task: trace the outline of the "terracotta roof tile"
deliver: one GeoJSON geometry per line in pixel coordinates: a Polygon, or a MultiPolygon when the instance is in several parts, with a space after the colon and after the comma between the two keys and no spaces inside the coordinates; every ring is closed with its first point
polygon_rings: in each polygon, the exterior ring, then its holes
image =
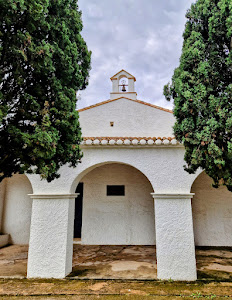
{"type": "Polygon", "coordinates": [[[126,145],[126,146],[130,145],[137,146],[135,145],[142,146],[140,145],[145,146],[145,145],[149,146],[156,145],[166,145],[164,146],[173,145],[180,145],[180,143],[176,141],[175,137],[167,137],[169,138],[163,137],[83,137],[82,145],[94,145],[126,145]]]}

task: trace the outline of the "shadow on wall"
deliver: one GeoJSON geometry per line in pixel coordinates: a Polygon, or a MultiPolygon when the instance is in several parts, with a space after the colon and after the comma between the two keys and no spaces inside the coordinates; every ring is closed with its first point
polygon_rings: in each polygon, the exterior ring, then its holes
{"type": "Polygon", "coordinates": [[[1,227],[1,232],[10,235],[10,240],[8,241],[12,244],[28,244],[29,242],[30,229],[31,215],[32,201],[28,195],[33,193],[32,187],[30,182],[28,178],[24,175],[16,174],[11,177],[6,179],[1,183],[0,188],[0,198],[2,218],[1,227]]]}
{"type": "Polygon", "coordinates": [[[116,163],[112,163],[97,167],[84,176],[81,180],[84,186],[83,204],[82,243],[92,245],[155,245],[155,229],[154,202],[151,194],[153,190],[150,182],[142,173],[132,166],[116,163]],[[120,196],[107,195],[107,186],[124,186],[125,194],[120,196]]]}
{"type": "Polygon", "coordinates": [[[213,180],[203,171],[195,180],[192,186],[191,192],[196,194],[195,195],[192,200],[193,223],[194,227],[194,232],[195,242],[196,246],[232,246],[232,237],[231,233],[232,223],[232,193],[228,191],[226,187],[222,186],[217,189],[212,187],[213,180]]]}

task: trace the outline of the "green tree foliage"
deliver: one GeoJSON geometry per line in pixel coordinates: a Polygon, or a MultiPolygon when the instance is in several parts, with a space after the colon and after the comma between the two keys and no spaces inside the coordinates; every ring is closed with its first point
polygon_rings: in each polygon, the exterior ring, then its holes
{"type": "Polygon", "coordinates": [[[78,119],[78,114],[75,110],[77,91],[86,87],[90,68],[90,53],[80,33],[82,29],[81,13],[78,9],[77,0],[0,0],[0,175],[0,182],[4,177],[9,177],[14,173],[36,173],[50,181],[59,176],[58,171],[61,166],[67,163],[74,167],[80,161],[81,153],[79,146],[81,139],[81,132],[78,119]]]}
{"type": "Polygon", "coordinates": [[[175,69],[171,84],[164,86],[164,94],[167,100],[174,99],[174,113],[176,120],[174,127],[175,137],[185,145],[185,160],[187,164],[184,168],[190,173],[194,173],[199,167],[205,170],[208,175],[214,180],[214,188],[222,184],[226,185],[229,190],[232,191],[232,47],[231,43],[232,31],[232,0],[199,0],[193,4],[186,14],[187,20],[183,36],[184,40],[179,67],[175,69]]]}

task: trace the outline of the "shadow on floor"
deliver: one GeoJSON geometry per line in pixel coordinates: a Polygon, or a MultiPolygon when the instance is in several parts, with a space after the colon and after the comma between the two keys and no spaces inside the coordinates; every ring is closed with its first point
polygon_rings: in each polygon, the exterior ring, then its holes
{"type": "Polygon", "coordinates": [[[79,278],[102,279],[157,279],[156,257],[155,250],[155,246],[92,246],[74,245],[73,268],[73,272],[69,275],[72,277],[78,276],[79,278]]]}
{"type": "Polygon", "coordinates": [[[197,269],[198,279],[201,280],[228,281],[232,281],[232,247],[196,247],[196,253],[197,269]]]}

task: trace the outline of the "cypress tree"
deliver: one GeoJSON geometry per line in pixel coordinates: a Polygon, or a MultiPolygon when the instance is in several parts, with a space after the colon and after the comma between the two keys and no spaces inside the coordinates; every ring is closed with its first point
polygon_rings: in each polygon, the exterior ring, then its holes
{"type": "Polygon", "coordinates": [[[81,131],[78,119],[78,113],[75,109],[76,105],[76,91],[86,88],[90,67],[90,53],[81,34],[82,26],[81,13],[76,0],[0,0],[0,175],[0,181],[6,177],[10,177],[15,173],[36,173],[50,181],[59,176],[58,171],[61,166],[67,163],[74,168],[80,160],[82,155],[79,147],[81,140],[81,131]]]}
{"type": "Polygon", "coordinates": [[[232,191],[232,46],[231,42],[232,34],[232,0],[197,0],[186,13],[187,20],[183,36],[184,40],[179,66],[175,69],[171,84],[164,86],[164,94],[167,100],[174,99],[174,114],[176,118],[176,122],[174,126],[174,132],[178,141],[182,142],[185,148],[185,158],[186,164],[185,169],[190,173],[194,173],[198,168],[202,168],[214,181],[213,187],[217,187],[221,184],[226,185],[229,190],[232,191]]]}

